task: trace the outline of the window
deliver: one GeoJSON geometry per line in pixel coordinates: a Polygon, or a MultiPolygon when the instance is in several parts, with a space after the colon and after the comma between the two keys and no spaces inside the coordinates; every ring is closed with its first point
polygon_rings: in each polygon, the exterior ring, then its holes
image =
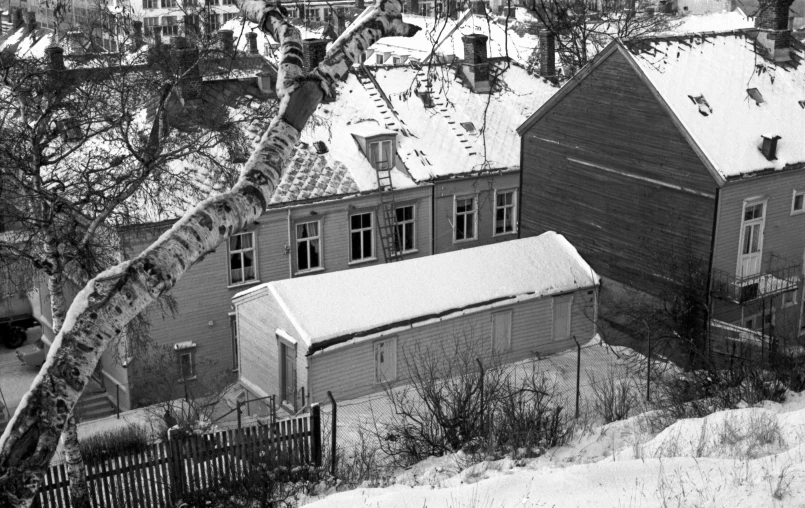
{"type": "Polygon", "coordinates": [[[237,317],[235,313],[229,313],[229,320],[231,336],[232,343],[233,359],[233,370],[236,371],[239,369],[238,342],[237,323],[237,317]]]}
{"type": "Polygon", "coordinates": [[[404,62],[403,61],[402,57],[394,56],[393,55],[392,60],[394,65],[400,65],[404,62]]]}
{"type": "Polygon", "coordinates": [[[805,191],[799,191],[794,190],[793,195],[791,213],[793,215],[805,212],[805,191]]]}
{"type": "Polygon", "coordinates": [[[143,23],[145,35],[152,35],[152,28],[159,25],[160,23],[159,17],[143,17],[143,23]]]}
{"type": "Polygon", "coordinates": [[[746,202],[744,206],[742,223],[740,251],[737,276],[742,277],[754,276],[759,273],[762,256],[762,250],[765,202],[755,203],[746,202]]]}
{"type": "Polygon", "coordinates": [[[415,209],[413,205],[399,207],[395,208],[396,222],[394,240],[394,247],[396,252],[401,253],[412,251],[415,249],[415,224],[414,220],[415,214],[415,209]]]}
{"type": "Polygon", "coordinates": [[[474,240],[476,237],[476,222],[477,218],[476,201],[476,197],[465,197],[461,198],[456,198],[455,203],[454,226],[454,241],[459,241],[474,240]]]}
{"type": "Polygon", "coordinates": [[[220,29],[221,25],[220,17],[214,13],[206,14],[206,24],[207,32],[210,33],[216,32],[220,29]]]}
{"type": "Polygon", "coordinates": [[[241,284],[256,280],[254,238],[254,233],[249,232],[231,236],[229,242],[229,261],[230,285],[234,285],[241,284]]]}
{"type": "Polygon", "coordinates": [[[155,9],[159,7],[159,1],[157,0],[143,0],[143,9],[155,9]]]}
{"type": "Polygon", "coordinates": [[[384,57],[382,53],[377,53],[376,56],[375,60],[377,65],[382,65],[384,62],[384,57]]]}
{"type": "Polygon", "coordinates": [[[374,168],[378,170],[390,170],[393,166],[392,140],[385,140],[369,143],[369,159],[374,168]]]}
{"type": "Polygon", "coordinates": [[[388,382],[396,380],[396,373],[397,343],[396,338],[385,339],[374,343],[375,375],[375,383],[379,383],[388,382]]]}
{"type": "Polygon", "coordinates": [[[553,311],[553,340],[563,340],[570,337],[571,325],[571,313],[572,295],[565,295],[567,296],[554,297],[552,301],[553,311]]]}
{"type": "Polygon", "coordinates": [[[782,299],[783,307],[787,307],[792,306],[796,304],[796,290],[792,290],[794,291],[789,291],[782,294],[782,299]]]}
{"type": "Polygon", "coordinates": [[[513,233],[516,231],[516,194],[514,190],[509,191],[495,192],[495,226],[494,235],[499,235],[513,233]]]}
{"type": "Polygon", "coordinates": [[[374,232],[373,231],[373,214],[370,212],[357,214],[350,216],[350,261],[358,261],[372,259],[374,250],[373,245],[374,232]]]}
{"type": "Polygon", "coordinates": [[[295,367],[296,347],[295,340],[293,343],[289,341],[290,338],[278,329],[277,334],[279,340],[278,344],[279,348],[279,374],[281,402],[287,405],[294,405],[296,388],[296,371],[295,367]]]}
{"type": "Polygon", "coordinates": [[[305,271],[321,268],[320,243],[320,221],[314,221],[296,225],[296,233],[297,271],[305,271]]]}
{"type": "Polygon", "coordinates": [[[196,344],[191,341],[187,341],[174,344],[174,350],[176,351],[179,374],[181,380],[188,380],[192,379],[196,376],[195,369],[195,352],[196,344]]]}
{"type": "Polygon", "coordinates": [[[237,16],[237,13],[223,13],[222,15],[222,19],[223,23],[225,23],[233,19],[237,16]]]}
{"type": "Polygon", "coordinates": [[[164,8],[173,8],[177,7],[177,5],[176,0],[161,0],[161,7],[164,8]]]}
{"type": "Polygon", "coordinates": [[[492,314],[492,345],[493,351],[505,351],[511,348],[511,334],[512,312],[511,310],[492,314]]]}
{"type": "Polygon", "coordinates": [[[174,16],[164,16],[162,19],[163,31],[163,35],[167,36],[174,35],[179,35],[179,29],[178,18],[174,16]]]}
{"type": "Polygon", "coordinates": [[[237,4],[236,0],[221,0],[221,5],[237,5],[237,4]]]}
{"type": "Polygon", "coordinates": [[[305,11],[305,19],[313,21],[313,20],[317,21],[320,20],[320,16],[319,9],[317,8],[306,8],[305,11]]]}

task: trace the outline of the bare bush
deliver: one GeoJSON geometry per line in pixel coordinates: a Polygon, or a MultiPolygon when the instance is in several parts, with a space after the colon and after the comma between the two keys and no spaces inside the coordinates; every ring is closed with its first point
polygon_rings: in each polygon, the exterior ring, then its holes
{"type": "Polygon", "coordinates": [[[603,379],[598,380],[593,373],[589,374],[594,397],[593,406],[595,411],[606,423],[610,423],[628,418],[637,404],[638,397],[632,380],[620,378],[617,374],[617,369],[611,365],[603,379]]]}

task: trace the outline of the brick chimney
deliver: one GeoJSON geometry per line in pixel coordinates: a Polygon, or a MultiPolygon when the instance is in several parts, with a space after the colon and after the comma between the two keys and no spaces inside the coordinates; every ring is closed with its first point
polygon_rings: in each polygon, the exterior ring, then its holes
{"type": "Polygon", "coordinates": [[[788,29],[789,11],[794,0],[761,0],[760,9],[755,19],[755,26],[760,29],[757,40],[768,52],[774,62],[784,62],[792,60],[790,53],[792,32],[788,29]]]}
{"type": "Polygon", "coordinates": [[[309,39],[305,39],[302,41],[304,60],[304,71],[309,72],[317,67],[319,63],[323,60],[326,53],[326,48],[329,41],[326,39],[318,39],[313,38],[309,39]]]}
{"type": "Polygon", "coordinates": [[[135,51],[141,47],[144,43],[142,27],[143,25],[142,21],[137,20],[132,22],[133,34],[132,40],[131,51],[135,51]]]}
{"type": "MultiPolygon", "coordinates": [[[[334,11],[333,16],[335,23],[335,30],[337,35],[340,36],[346,29],[346,18],[344,14],[340,14],[334,11]]],[[[417,0],[412,0],[415,1],[417,0]]]]}
{"type": "Polygon", "coordinates": [[[218,30],[218,36],[221,50],[227,53],[233,53],[233,30],[218,30]]]}
{"type": "Polygon", "coordinates": [[[782,137],[775,135],[769,134],[765,134],[761,136],[762,138],[762,144],[760,148],[761,151],[767,160],[776,160],[776,153],[778,140],[782,137]]]}
{"type": "Polygon", "coordinates": [[[14,10],[13,25],[13,29],[15,30],[21,27],[25,24],[23,10],[22,8],[17,8],[14,10]]]}
{"type": "Polygon", "coordinates": [[[201,95],[202,79],[198,64],[199,56],[199,51],[197,47],[189,45],[185,36],[172,36],[171,43],[173,55],[176,60],[178,73],[182,78],[178,86],[181,96],[185,101],[189,101],[199,99],[201,95]]]}
{"type": "Polygon", "coordinates": [[[55,70],[65,70],[64,58],[63,54],[64,50],[59,46],[54,45],[46,48],[45,51],[47,55],[50,69],[55,70]]]}
{"type": "Polygon", "coordinates": [[[487,12],[486,7],[484,0],[470,0],[470,9],[472,14],[485,16],[487,12]]]}
{"type": "Polygon", "coordinates": [[[26,33],[30,34],[36,30],[37,26],[36,15],[35,11],[28,11],[26,14],[27,19],[26,26],[26,33]]]}
{"type": "Polygon", "coordinates": [[[259,54],[258,44],[257,39],[258,41],[258,34],[255,32],[246,32],[245,36],[247,40],[248,52],[251,54],[259,54]]]}
{"type": "Polygon", "coordinates": [[[556,76],[555,61],[556,50],[555,47],[555,34],[549,29],[545,27],[541,27],[539,31],[539,41],[538,56],[540,69],[539,72],[540,76],[547,77],[556,76]]]}
{"type": "Polygon", "coordinates": [[[464,49],[464,59],[462,65],[462,71],[465,78],[469,81],[472,88],[476,93],[490,93],[489,74],[487,52],[487,43],[488,37],[480,34],[471,34],[462,37],[464,49]]]}

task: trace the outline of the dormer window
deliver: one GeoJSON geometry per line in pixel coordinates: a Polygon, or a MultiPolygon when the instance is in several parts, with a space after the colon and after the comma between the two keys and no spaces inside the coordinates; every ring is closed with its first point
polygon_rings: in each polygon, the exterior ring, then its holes
{"type": "Polygon", "coordinates": [[[375,169],[380,170],[390,170],[393,166],[393,162],[392,140],[384,140],[382,141],[369,142],[369,149],[368,153],[370,162],[375,169]]]}

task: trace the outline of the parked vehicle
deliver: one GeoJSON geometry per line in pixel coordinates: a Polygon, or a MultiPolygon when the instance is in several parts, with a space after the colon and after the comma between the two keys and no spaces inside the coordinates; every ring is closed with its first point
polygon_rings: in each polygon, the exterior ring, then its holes
{"type": "Polygon", "coordinates": [[[38,338],[41,334],[41,325],[37,320],[28,315],[18,315],[0,319],[0,343],[11,349],[15,349],[23,345],[32,337],[38,338]]]}

